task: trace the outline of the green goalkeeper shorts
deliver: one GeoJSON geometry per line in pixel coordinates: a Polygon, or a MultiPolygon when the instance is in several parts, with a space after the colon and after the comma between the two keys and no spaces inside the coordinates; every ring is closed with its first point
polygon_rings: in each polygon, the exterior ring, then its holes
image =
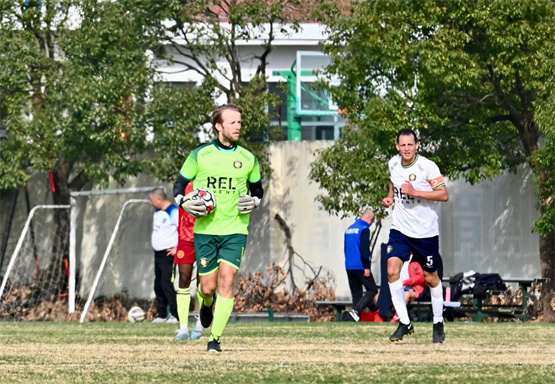
{"type": "Polygon", "coordinates": [[[219,236],[215,235],[195,234],[194,238],[197,268],[201,276],[210,274],[216,271],[219,267],[220,262],[224,262],[239,269],[243,257],[248,235],[242,234],[236,234],[219,236]]]}

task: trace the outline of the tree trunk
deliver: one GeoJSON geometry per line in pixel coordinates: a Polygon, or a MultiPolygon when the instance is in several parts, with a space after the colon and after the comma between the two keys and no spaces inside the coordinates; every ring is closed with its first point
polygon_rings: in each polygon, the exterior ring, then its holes
{"type": "MultiPolygon", "coordinates": [[[[48,290],[51,297],[55,298],[68,292],[69,262],[70,217],[70,209],[55,209],[53,223],[55,227],[55,233],[51,249],[49,264],[45,274],[41,275],[40,287],[44,290],[48,290]]],[[[54,205],[70,205],[71,195],[72,190],[81,190],[89,180],[82,174],[77,175],[70,183],[69,179],[73,165],[71,161],[66,161],[58,164],[52,172],[55,190],[53,195],[54,205]]],[[[76,276],[76,280],[79,281],[79,276],[76,276]]]]}
{"type": "MultiPolygon", "coordinates": [[[[546,279],[542,286],[541,300],[543,308],[543,321],[551,323],[555,323],[555,223],[552,223],[551,230],[544,235],[540,234],[539,247],[541,266],[541,277],[546,279]]],[[[542,217],[546,214],[548,205],[553,203],[541,197],[545,195],[545,189],[549,184],[549,174],[552,170],[547,169],[537,161],[533,161],[529,156],[529,164],[534,173],[539,190],[538,196],[539,210],[542,217]]],[[[537,141],[528,143],[524,142],[522,143],[535,151],[538,148],[537,141]]],[[[539,139],[539,135],[535,123],[527,125],[532,127],[535,138],[539,139]]]]}
{"type": "Polygon", "coordinates": [[[545,237],[540,237],[539,245],[540,253],[542,277],[548,279],[543,285],[541,298],[543,306],[543,321],[552,323],[555,322],[555,230],[554,230],[545,237]]]}
{"type": "MultiPolygon", "coordinates": [[[[70,214],[68,209],[56,209],[54,213],[53,225],[55,226],[55,237],[52,245],[49,264],[45,278],[45,282],[49,282],[52,294],[56,295],[67,292],[69,265],[69,244],[70,222],[70,214]]],[[[54,195],[54,203],[57,205],[70,205],[70,192],[68,180],[71,167],[70,163],[66,163],[53,169],[53,174],[55,190],[54,195]]]]}

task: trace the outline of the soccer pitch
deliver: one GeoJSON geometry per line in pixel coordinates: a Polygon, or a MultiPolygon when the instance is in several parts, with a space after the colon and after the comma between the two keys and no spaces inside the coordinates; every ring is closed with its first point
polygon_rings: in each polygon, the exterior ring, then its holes
{"type": "Polygon", "coordinates": [[[229,323],[222,340],[223,354],[210,354],[206,352],[207,336],[198,341],[172,342],[175,325],[143,323],[26,323],[0,322],[0,382],[5,383],[229,383],[472,383],[555,383],[555,326],[550,324],[494,323],[446,323],[447,340],[443,345],[432,345],[432,326],[428,323],[415,323],[416,333],[397,343],[390,343],[387,338],[397,326],[389,323],[229,323]]]}

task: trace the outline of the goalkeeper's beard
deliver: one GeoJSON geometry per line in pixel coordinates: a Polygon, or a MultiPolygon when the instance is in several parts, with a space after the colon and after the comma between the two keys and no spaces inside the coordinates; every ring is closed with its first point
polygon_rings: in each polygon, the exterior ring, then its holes
{"type": "Polygon", "coordinates": [[[236,145],[239,140],[240,136],[240,132],[237,132],[236,137],[233,137],[233,136],[222,131],[220,134],[219,141],[224,145],[231,146],[229,147],[236,145]]]}

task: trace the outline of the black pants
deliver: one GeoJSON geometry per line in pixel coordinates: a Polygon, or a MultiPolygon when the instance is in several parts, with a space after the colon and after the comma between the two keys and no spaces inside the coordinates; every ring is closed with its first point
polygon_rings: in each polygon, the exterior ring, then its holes
{"type": "Polygon", "coordinates": [[[167,250],[155,251],[155,272],[154,289],[156,297],[158,317],[165,318],[167,317],[167,308],[169,305],[171,315],[178,318],[176,298],[176,292],[172,281],[172,274],[174,266],[173,262],[175,257],[167,255],[167,250]]]}
{"type": "Polygon", "coordinates": [[[372,274],[368,277],[364,276],[364,270],[347,270],[348,279],[353,301],[353,309],[360,313],[367,307],[371,306],[374,296],[378,293],[378,289],[372,274]],[[365,291],[363,294],[363,286],[365,291]]]}

